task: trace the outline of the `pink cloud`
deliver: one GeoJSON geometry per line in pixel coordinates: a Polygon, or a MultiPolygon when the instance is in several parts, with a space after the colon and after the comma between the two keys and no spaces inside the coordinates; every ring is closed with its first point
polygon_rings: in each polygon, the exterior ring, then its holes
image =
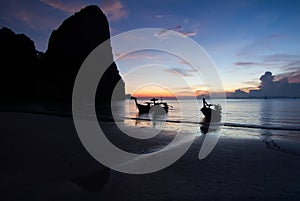
{"type": "Polygon", "coordinates": [[[52,17],[38,15],[37,13],[28,11],[26,10],[16,10],[14,14],[15,18],[16,19],[22,21],[24,24],[32,29],[37,30],[51,30],[55,28],[60,22],[60,20],[55,18],[50,18],[52,17]]]}
{"type": "Polygon", "coordinates": [[[128,12],[125,8],[121,1],[117,1],[106,0],[103,4],[101,8],[102,8],[103,12],[107,15],[108,19],[112,21],[117,21],[123,18],[128,16],[128,12]]]}
{"type": "Polygon", "coordinates": [[[179,59],[179,63],[182,64],[190,66],[192,65],[187,61],[183,59],[179,59]]]}
{"type": "Polygon", "coordinates": [[[126,54],[116,53],[115,56],[119,58],[117,59],[126,60],[141,60],[145,59],[154,60],[161,60],[162,58],[161,56],[152,54],[147,52],[145,52],[139,51],[141,52],[136,52],[128,54],[126,54]]]}
{"type": "MultiPolygon", "coordinates": [[[[101,6],[101,7],[103,11],[107,16],[109,20],[114,21],[120,20],[128,15],[128,11],[125,8],[122,2],[117,0],[104,0],[101,6]]],[[[73,1],[53,0],[39,0],[42,2],[52,7],[53,8],[63,11],[67,13],[72,14],[79,11],[82,8],[87,5],[86,3],[77,1],[73,1]]]]}
{"type": "Polygon", "coordinates": [[[289,82],[290,83],[300,83],[300,70],[296,70],[296,71],[285,73],[281,73],[283,74],[276,75],[276,81],[283,80],[283,79],[287,79],[289,82]]]}
{"type": "Polygon", "coordinates": [[[300,83],[300,73],[296,73],[294,74],[289,77],[289,82],[292,83],[300,83]]]}
{"type": "Polygon", "coordinates": [[[39,0],[42,2],[54,8],[71,14],[76,12],[80,10],[81,8],[85,6],[85,4],[80,2],[69,1],[65,2],[58,0],[39,0]]]}

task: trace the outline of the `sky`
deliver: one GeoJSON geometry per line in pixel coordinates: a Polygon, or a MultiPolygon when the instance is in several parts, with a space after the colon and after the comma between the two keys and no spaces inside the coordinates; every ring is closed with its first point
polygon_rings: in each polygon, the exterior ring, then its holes
{"type": "MultiPolygon", "coordinates": [[[[247,92],[252,89],[258,89],[262,84],[260,78],[266,71],[270,71],[274,77],[274,83],[283,79],[290,84],[300,83],[300,1],[270,0],[238,0],[232,1],[212,0],[208,1],[194,0],[181,1],[177,0],[145,0],[141,1],[133,0],[76,0],[72,1],[66,0],[9,0],[0,2],[0,26],[5,26],[18,33],[26,33],[35,43],[36,48],[41,51],[45,51],[51,32],[55,29],[68,17],[88,5],[98,5],[104,12],[108,18],[112,36],[135,29],[148,28],[162,28],[177,31],[189,37],[201,46],[208,54],[216,66],[225,90],[231,92],[238,88],[247,92]]],[[[167,96],[176,93],[186,96],[204,93],[207,89],[205,82],[194,73],[192,68],[176,56],[154,51],[144,51],[130,54],[117,61],[118,67],[126,83],[126,93],[134,93],[140,95],[151,93],[158,96],[163,95],[167,96]],[[155,80],[166,80],[165,87],[155,86],[155,80]],[[188,87],[180,84],[176,77],[180,77],[188,82],[188,87]],[[148,73],[155,71],[155,79],[149,78],[148,73]],[[150,64],[135,68],[140,64],[148,63],[150,64]],[[148,84],[152,81],[153,85],[148,84]]]]}

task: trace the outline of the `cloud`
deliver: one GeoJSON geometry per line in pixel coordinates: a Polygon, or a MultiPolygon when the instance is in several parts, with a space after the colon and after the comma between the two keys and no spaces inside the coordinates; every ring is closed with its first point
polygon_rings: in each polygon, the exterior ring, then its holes
{"type": "Polygon", "coordinates": [[[263,75],[259,79],[261,82],[258,90],[250,90],[249,94],[250,96],[263,97],[300,97],[300,82],[296,83],[291,82],[288,77],[290,76],[293,77],[299,81],[300,74],[299,72],[296,74],[292,74],[288,76],[283,77],[279,77],[275,76],[269,71],[268,71],[263,75]]]}
{"type": "Polygon", "coordinates": [[[165,72],[167,72],[178,75],[178,74],[184,77],[189,77],[194,76],[195,72],[195,70],[193,69],[185,70],[187,69],[176,68],[172,68],[170,69],[166,69],[165,72]]]}
{"type": "Polygon", "coordinates": [[[118,59],[127,60],[141,60],[145,59],[152,60],[158,60],[162,59],[160,55],[156,54],[151,54],[151,52],[144,51],[140,51],[138,52],[131,53],[127,54],[117,53],[115,55],[118,59]]]}
{"type": "MultiPolygon", "coordinates": [[[[128,16],[128,12],[125,8],[122,2],[117,0],[104,0],[102,4],[101,3],[101,8],[108,18],[109,20],[113,21],[117,21],[123,18],[128,16]]],[[[53,8],[60,10],[69,14],[72,14],[79,11],[82,8],[88,5],[86,2],[82,1],[74,1],[54,0],[39,0],[42,2],[52,7],[53,8]]]]}
{"type": "Polygon", "coordinates": [[[107,16],[109,20],[113,21],[117,21],[128,16],[128,10],[126,9],[121,1],[109,0],[105,0],[102,5],[101,7],[103,11],[107,16]]]}
{"type": "Polygon", "coordinates": [[[179,64],[183,64],[186,65],[191,66],[191,63],[181,58],[180,57],[178,62],[179,64]]]}
{"type": "Polygon", "coordinates": [[[52,0],[39,0],[42,2],[56,9],[63,11],[67,13],[72,14],[78,11],[83,7],[87,5],[81,2],[71,1],[52,0]]]}
{"type": "Polygon", "coordinates": [[[257,90],[257,83],[255,87],[244,87],[238,88],[241,90],[245,92],[248,92],[252,90],[257,90]]]}
{"type": "MultiPolygon", "coordinates": [[[[243,82],[244,84],[254,86],[258,86],[258,82],[255,80],[251,81],[247,81],[243,82]]],[[[247,86],[246,88],[248,88],[247,86]]]]}
{"type": "Polygon", "coordinates": [[[300,55],[294,54],[274,54],[270,55],[267,55],[262,57],[262,61],[265,65],[270,66],[275,66],[279,67],[280,70],[287,71],[287,72],[296,71],[299,69],[300,69],[300,55]]]}
{"type": "Polygon", "coordinates": [[[298,72],[289,74],[285,74],[273,75],[272,72],[268,71],[263,75],[259,78],[260,82],[258,89],[253,89],[253,87],[244,88],[236,90],[234,93],[228,94],[229,97],[241,98],[254,97],[300,97],[300,69],[298,72]],[[249,90],[249,93],[245,92],[249,90]]]}
{"type": "Polygon", "coordinates": [[[267,71],[268,72],[264,72],[266,73],[259,78],[259,79],[261,82],[260,89],[269,88],[273,83],[273,79],[274,81],[275,76],[273,76],[271,72],[267,71]]]}
{"type": "Polygon", "coordinates": [[[156,14],[158,15],[154,15],[154,19],[155,18],[159,20],[162,20],[164,18],[171,18],[175,17],[170,14],[156,14]]]}
{"type": "Polygon", "coordinates": [[[31,29],[39,31],[40,30],[52,30],[61,22],[60,19],[56,18],[52,18],[48,16],[43,15],[39,15],[39,13],[32,12],[25,10],[16,10],[14,14],[15,21],[16,20],[23,22],[22,23],[28,27],[32,28],[31,29]]]}
{"type": "Polygon", "coordinates": [[[288,76],[288,79],[290,83],[300,83],[300,72],[298,71],[297,73],[293,73],[288,76]]]}
{"type": "Polygon", "coordinates": [[[182,34],[187,37],[190,36],[195,36],[197,33],[195,31],[191,31],[187,32],[181,31],[183,32],[179,32],[182,34]]]}
{"type": "Polygon", "coordinates": [[[246,92],[240,89],[236,89],[238,90],[234,90],[236,91],[232,93],[231,92],[230,97],[239,98],[248,98],[249,96],[250,95],[246,92]]]}
{"type": "Polygon", "coordinates": [[[283,66],[282,67],[283,70],[296,70],[300,69],[300,60],[295,60],[297,61],[292,61],[283,66]]]}
{"type": "Polygon", "coordinates": [[[172,31],[174,31],[181,34],[182,36],[187,37],[194,36],[198,33],[195,31],[184,31],[182,26],[180,25],[175,25],[177,26],[173,26],[166,29],[164,29],[154,35],[156,37],[160,38],[164,38],[168,36],[171,32],[172,31]]]}
{"type": "Polygon", "coordinates": [[[274,62],[289,61],[294,61],[295,59],[299,59],[299,55],[290,54],[286,54],[278,53],[279,54],[274,54],[268,55],[263,57],[263,60],[266,62],[274,62]]]}
{"type": "Polygon", "coordinates": [[[286,79],[284,78],[289,79],[287,80],[291,83],[300,83],[300,69],[299,67],[296,71],[292,72],[284,73],[277,75],[276,75],[275,79],[277,80],[286,79]]]}
{"type": "Polygon", "coordinates": [[[235,62],[234,65],[239,66],[247,66],[245,67],[250,66],[255,66],[262,65],[262,63],[254,62],[235,62]]]}
{"type": "Polygon", "coordinates": [[[274,80],[277,81],[284,78],[287,78],[289,82],[294,83],[295,83],[299,82],[300,60],[300,55],[296,54],[276,53],[278,54],[274,54],[259,56],[255,58],[254,57],[252,61],[239,61],[234,63],[235,66],[240,67],[251,67],[249,66],[258,67],[262,67],[270,69],[270,68],[275,69],[279,72],[281,72],[274,77],[274,80]]]}
{"type": "Polygon", "coordinates": [[[209,96],[209,91],[207,90],[196,90],[195,93],[196,95],[209,96]]]}
{"type": "Polygon", "coordinates": [[[262,54],[266,51],[274,50],[275,47],[278,41],[283,39],[286,36],[282,35],[276,34],[271,34],[257,39],[251,42],[247,45],[239,50],[236,54],[236,56],[253,56],[262,54]]]}

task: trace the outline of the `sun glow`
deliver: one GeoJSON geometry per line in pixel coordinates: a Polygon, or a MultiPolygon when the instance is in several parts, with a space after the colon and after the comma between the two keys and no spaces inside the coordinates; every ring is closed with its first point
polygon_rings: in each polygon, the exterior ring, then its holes
{"type": "MultiPolygon", "coordinates": [[[[164,87],[160,86],[152,85],[148,85],[150,86],[144,86],[139,88],[131,94],[133,95],[131,96],[143,98],[154,97],[163,97],[167,98],[176,97],[176,94],[175,94],[170,90],[164,87]]],[[[177,95],[178,97],[178,94],[177,95]]]]}

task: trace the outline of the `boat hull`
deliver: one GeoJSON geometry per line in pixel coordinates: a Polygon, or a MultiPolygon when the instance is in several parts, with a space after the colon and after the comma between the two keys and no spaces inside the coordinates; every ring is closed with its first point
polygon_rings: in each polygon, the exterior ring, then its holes
{"type": "Polygon", "coordinates": [[[149,112],[151,108],[150,106],[146,105],[136,104],[137,107],[140,114],[145,113],[149,113],[149,112]]]}
{"type": "Polygon", "coordinates": [[[154,98],[149,101],[153,101],[151,102],[146,102],[146,104],[141,104],[137,102],[137,98],[133,97],[130,98],[135,100],[136,107],[137,107],[140,114],[145,113],[149,113],[151,109],[152,109],[154,113],[160,114],[164,113],[168,113],[169,106],[168,105],[166,102],[155,102],[159,99],[154,98]],[[163,110],[162,110],[159,108],[163,108],[163,110]],[[157,106],[159,109],[156,109],[157,106]]]}
{"type": "MultiPolygon", "coordinates": [[[[139,104],[136,105],[140,114],[145,113],[149,113],[152,107],[160,107],[164,109],[164,113],[168,113],[168,109],[167,107],[155,106],[151,106],[139,104]]],[[[162,113],[161,110],[154,109],[153,111],[156,113],[162,113]]]]}
{"type": "Polygon", "coordinates": [[[203,107],[201,110],[201,111],[205,117],[207,122],[216,121],[220,121],[221,119],[221,115],[220,111],[218,111],[208,107],[203,107]]]}

